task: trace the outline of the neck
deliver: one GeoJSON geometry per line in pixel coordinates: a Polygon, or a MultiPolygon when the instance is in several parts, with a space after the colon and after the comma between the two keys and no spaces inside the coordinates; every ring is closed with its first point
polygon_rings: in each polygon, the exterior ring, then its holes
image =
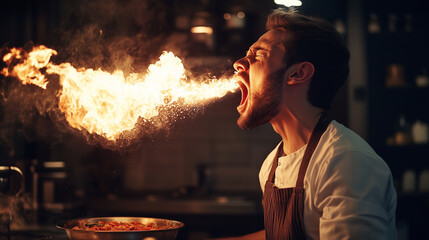
{"type": "Polygon", "coordinates": [[[312,107],[308,107],[300,111],[292,111],[289,109],[282,109],[276,117],[272,119],[270,123],[272,124],[273,128],[281,137],[283,141],[283,150],[285,154],[290,154],[298,150],[302,147],[308,143],[314,128],[318,121],[323,111],[319,108],[312,107]]]}

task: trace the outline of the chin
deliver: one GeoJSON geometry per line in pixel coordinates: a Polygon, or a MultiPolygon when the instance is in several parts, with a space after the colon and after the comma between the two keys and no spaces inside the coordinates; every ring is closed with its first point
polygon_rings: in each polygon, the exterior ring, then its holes
{"type": "Polygon", "coordinates": [[[251,129],[248,126],[246,119],[242,116],[240,116],[237,120],[237,124],[239,128],[240,126],[240,128],[245,130],[246,129],[251,129]]]}
{"type": "Polygon", "coordinates": [[[239,118],[237,120],[237,124],[240,128],[245,130],[253,128],[251,118],[248,114],[240,114],[239,118]]]}

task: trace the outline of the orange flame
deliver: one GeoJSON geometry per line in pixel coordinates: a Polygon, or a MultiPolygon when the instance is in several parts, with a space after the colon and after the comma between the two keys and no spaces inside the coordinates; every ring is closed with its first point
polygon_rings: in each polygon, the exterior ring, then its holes
{"type": "MultiPolygon", "coordinates": [[[[14,66],[13,71],[9,72],[8,68],[4,68],[0,73],[6,76],[10,76],[15,77],[20,79],[24,85],[33,84],[45,89],[48,83],[44,75],[38,70],[52,64],[49,61],[51,56],[58,54],[55,50],[47,48],[42,45],[37,47],[33,48],[33,51],[29,53],[27,58],[23,62],[18,64],[14,66]]],[[[21,59],[23,53],[22,49],[12,48],[10,53],[7,54],[3,57],[3,61],[8,65],[10,65],[13,59],[21,59]]]]}
{"type": "Polygon", "coordinates": [[[59,75],[62,88],[59,92],[59,107],[72,127],[81,130],[85,129],[90,133],[95,133],[113,141],[119,139],[122,132],[133,129],[140,117],[146,121],[158,115],[161,108],[177,104],[188,105],[196,105],[205,103],[210,100],[223,97],[230,92],[234,92],[239,88],[235,79],[213,79],[203,82],[187,79],[185,69],[180,59],[171,52],[164,52],[155,64],[150,65],[145,75],[133,73],[126,78],[121,70],[110,73],[101,70],[87,69],[76,69],[69,63],[63,63],[56,65],[50,62],[50,57],[58,52],[43,46],[34,47],[27,57],[20,49],[13,48],[3,59],[9,67],[14,59],[23,59],[22,63],[17,64],[10,70],[8,66],[1,71],[3,75],[16,77],[24,84],[33,84],[45,89],[48,83],[47,79],[40,69],[46,67],[46,73],[59,75]]]}

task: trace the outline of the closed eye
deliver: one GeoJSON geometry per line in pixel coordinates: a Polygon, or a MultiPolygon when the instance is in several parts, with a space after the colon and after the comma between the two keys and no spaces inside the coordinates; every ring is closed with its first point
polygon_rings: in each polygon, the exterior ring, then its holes
{"type": "Polygon", "coordinates": [[[246,55],[245,53],[246,57],[250,56],[254,56],[255,55],[255,51],[251,49],[250,48],[247,52],[246,50],[246,55]]]}
{"type": "Polygon", "coordinates": [[[257,59],[260,59],[264,57],[264,54],[259,50],[253,51],[255,50],[248,50],[246,53],[246,57],[253,57],[257,59]]]}

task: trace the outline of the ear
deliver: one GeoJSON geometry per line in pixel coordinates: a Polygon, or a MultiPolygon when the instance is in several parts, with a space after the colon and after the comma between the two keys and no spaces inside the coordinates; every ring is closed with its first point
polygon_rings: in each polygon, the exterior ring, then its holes
{"type": "Polygon", "coordinates": [[[289,71],[286,72],[287,76],[286,77],[286,81],[288,85],[292,85],[304,83],[310,81],[314,74],[314,66],[312,63],[308,62],[301,62],[291,66],[289,71]]]}

